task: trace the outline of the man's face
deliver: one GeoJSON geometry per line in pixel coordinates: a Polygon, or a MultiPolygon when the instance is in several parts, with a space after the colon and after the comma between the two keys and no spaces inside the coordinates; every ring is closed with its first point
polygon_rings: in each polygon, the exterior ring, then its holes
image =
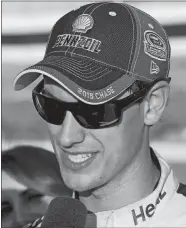
{"type": "MultiPolygon", "coordinates": [[[[72,189],[78,191],[84,191],[96,188],[104,185],[118,178],[122,177],[122,174],[126,172],[127,167],[131,164],[140,148],[142,143],[144,123],[143,120],[143,109],[138,103],[123,112],[121,121],[118,125],[100,129],[87,129],[81,126],[75,119],[71,112],[67,112],[64,121],[62,125],[55,125],[49,124],[49,130],[52,143],[59,163],[61,174],[67,186],[72,189]],[[83,155],[80,153],[86,153],[83,155]]],[[[45,90],[54,97],[66,102],[77,102],[77,99],[72,96],[59,85],[50,79],[45,79],[45,90]]],[[[129,95],[129,93],[125,93],[122,98],[129,95]]]]}

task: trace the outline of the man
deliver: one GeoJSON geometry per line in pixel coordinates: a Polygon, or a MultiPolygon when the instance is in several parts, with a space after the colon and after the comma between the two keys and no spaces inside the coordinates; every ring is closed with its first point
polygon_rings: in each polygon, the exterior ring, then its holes
{"type": "Polygon", "coordinates": [[[109,2],[101,2],[85,5],[74,11],[68,13],[57,21],[50,34],[44,59],[35,65],[28,68],[20,73],[14,81],[15,90],[21,90],[42,75],[43,79],[33,91],[33,102],[39,114],[48,124],[51,140],[60,167],[61,175],[66,185],[76,193],[76,197],[85,204],[88,210],[94,212],[97,217],[97,227],[162,226],[186,226],[186,208],[185,187],[174,177],[172,169],[166,163],[149,145],[149,129],[160,120],[169,96],[169,82],[170,46],[166,33],[157,21],[145,13],[135,8],[125,4],[109,2]]]}

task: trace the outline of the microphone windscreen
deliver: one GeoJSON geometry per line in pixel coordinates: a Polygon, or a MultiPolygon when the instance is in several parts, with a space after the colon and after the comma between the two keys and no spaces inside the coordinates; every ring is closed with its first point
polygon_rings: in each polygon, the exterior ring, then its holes
{"type": "Polygon", "coordinates": [[[68,197],[58,197],[54,199],[53,199],[49,205],[41,225],[42,228],[75,228],[73,227],[80,228],[84,228],[86,222],[87,210],[84,204],[80,201],[76,199],[68,197]]]}

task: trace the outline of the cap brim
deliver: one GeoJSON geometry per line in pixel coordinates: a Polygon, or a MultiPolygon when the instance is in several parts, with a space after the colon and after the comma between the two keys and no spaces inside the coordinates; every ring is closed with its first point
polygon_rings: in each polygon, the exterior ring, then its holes
{"type": "Polygon", "coordinates": [[[14,83],[14,88],[16,91],[24,89],[26,87],[36,80],[40,75],[44,75],[49,77],[58,83],[78,99],[85,103],[95,105],[104,103],[111,100],[119,95],[131,85],[134,81],[133,77],[121,71],[112,69],[96,63],[92,61],[86,59],[82,59],[75,57],[69,57],[56,55],[47,57],[40,62],[28,68],[23,71],[15,78],[14,83]]]}

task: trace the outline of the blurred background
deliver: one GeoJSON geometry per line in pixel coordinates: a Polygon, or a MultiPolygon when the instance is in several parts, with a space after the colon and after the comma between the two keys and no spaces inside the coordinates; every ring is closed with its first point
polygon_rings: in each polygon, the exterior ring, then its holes
{"type": "MultiPolygon", "coordinates": [[[[17,146],[24,152],[25,145],[30,145],[35,152],[37,147],[45,149],[49,152],[53,152],[48,136],[47,128],[44,122],[36,112],[32,103],[31,92],[38,80],[21,92],[15,92],[12,87],[13,81],[16,75],[25,68],[39,61],[43,58],[48,35],[54,23],[63,15],[69,11],[77,8],[87,2],[72,1],[70,2],[2,2],[2,143],[3,155],[9,152],[14,153],[11,149],[17,146]]],[[[186,2],[139,2],[126,2],[146,12],[157,19],[165,28],[169,36],[172,52],[170,75],[172,79],[171,86],[170,101],[160,122],[153,129],[151,133],[151,144],[172,166],[180,180],[186,184],[186,12],[186,2]]],[[[6,168],[3,173],[2,184],[4,191],[4,204],[6,219],[12,213],[14,201],[10,198],[15,198],[14,194],[10,193],[7,200],[6,194],[9,189],[20,190],[20,185],[24,188],[30,188],[36,191],[38,189],[34,189],[34,185],[29,185],[30,181],[26,182],[20,181],[24,178],[19,178],[7,171],[11,168],[6,168]],[[11,204],[11,210],[7,203],[11,204]]],[[[38,190],[44,195],[50,195],[50,191],[38,190]]],[[[44,206],[40,212],[44,213],[44,206]]],[[[5,223],[4,227],[10,226],[5,223]]],[[[51,164],[47,163],[49,168],[51,164]]]]}

